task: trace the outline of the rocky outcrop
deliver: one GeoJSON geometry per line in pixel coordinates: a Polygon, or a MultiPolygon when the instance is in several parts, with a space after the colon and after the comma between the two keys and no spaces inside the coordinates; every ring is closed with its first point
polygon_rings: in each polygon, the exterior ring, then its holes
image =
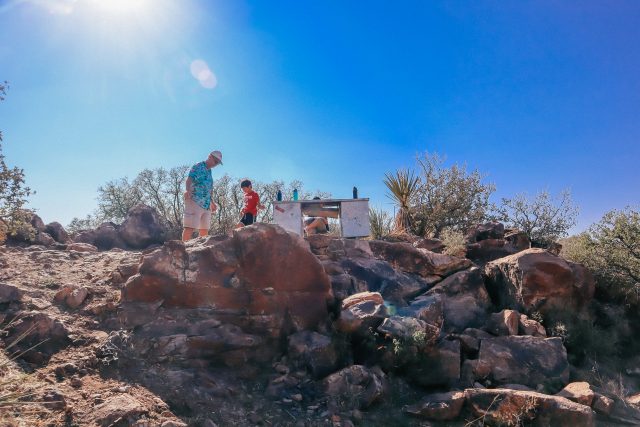
{"type": "Polygon", "coordinates": [[[489,425],[520,425],[524,423],[537,426],[579,426],[590,427],[595,425],[595,419],[594,414],[590,407],[573,402],[563,397],[552,396],[530,391],[525,391],[506,389],[468,389],[465,391],[467,398],[467,402],[474,416],[480,418],[489,425]]]}
{"type": "Polygon", "coordinates": [[[490,300],[484,284],[481,272],[477,267],[472,269],[455,273],[437,284],[419,297],[413,300],[411,304],[414,305],[437,296],[442,300],[444,323],[443,329],[447,332],[459,332],[469,327],[479,327],[483,325],[487,316],[490,304],[490,300]]]}
{"type": "Polygon", "coordinates": [[[489,239],[503,239],[505,232],[505,228],[503,223],[497,222],[486,222],[488,223],[479,224],[467,230],[466,237],[468,242],[472,243],[489,239]]]}
{"type": "Polygon", "coordinates": [[[167,232],[167,228],[157,211],[153,208],[142,204],[139,204],[130,209],[124,221],[120,226],[118,230],[119,235],[129,248],[136,249],[143,249],[154,244],[162,244],[165,240],[167,232]]]}
{"type": "Polygon", "coordinates": [[[45,228],[45,232],[49,234],[56,242],[65,244],[69,242],[70,238],[68,234],[62,225],[58,222],[52,222],[47,224],[45,228]]]}
{"type": "Polygon", "coordinates": [[[568,309],[579,311],[585,307],[592,299],[595,288],[595,282],[590,272],[582,265],[570,262],[543,249],[532,248],[507,257],[490,262],[485,267],[484,272],[487,278],[487,289],[496,305],[501,308],[507,308],[529,313],[533,311],[540,311],[544,313],[555,308],[568,309]]]}
{"type": "Polygon", "coordinates": [[[369,243],[371,249],[375,256],[388,262],[395,268],[407,273],[416,274],[424,278],[435,276],[445,277],[457,271],[462,270],[471,266],[471,262],[464,258],[460,258],[442,254],[435,253],[424,249],[417,248],[408,243],[394,243],[374,240],[369,243]]]}
{"type": "Polygon", "coordinates": [[[329,406],[337,409],[341,408],[352,409],[364,409],[382,400],[388,391],[388,386],[386,376],[379,367],[370,368],[360,365],[352,365],[327,377],[324,381],[324,386],[325,392],[330,400],[329,406]]]}
{"type": "Polygon", "coordinates": [[[302,239],[274,225],[259,224],[236,231],[232,237],[221,236],[198,239],[185,244],[179,241],[170,241],[161,248],[144,255],[137,274],[129,278],[123,287],[121,317],[127,324],[143,324],[157,317],[156,309],[171,312],[174,320],[170,322],[155,321],[142,329],[146,336],[167,335],[167,348],[176,347],[188,357],[204,357],[217,349],[237,349],[241,358],[258,357],[260,351],[268,352],[279,345],[280,337],[296,331],[317,329],[328,321],[327,304],[332,298],[329,280],[321,264],[312,254],[302,239]],[[180,335],[177,319],[198,330],[184,337],[170,337],[175,333],[180,335]],[[190,325],[185,316],[191,316],[197,311],[203,323],[204,333],[197,321],[190,325]],[[143,304],[150,306],[149,315],[144,315],[143,304]],[[224,329],[219,323],[235,326],[224,329]]]}
{"type": "Polygon", "coordinates": [[[525,385],[535,389],[541,385],[547,389],[556,391],[567,385],[569,378],[569,365],[566,351],[560,338],[541,338],[529,336],[506,336],[493,338],[481,339],[478,363],[488,368],[485,378],[475,378],[479,379],[487,379],[493,384],[501,384],[516,383],[525,385]]]}
{"type": "Polygon", "coordinates": [[[102,250],[108,250],[113,248],[128,249],[144,249],[155,244],[162,244],[166,239],[168,232],[167,228],[157,211],[153,208],[143,204],[139,204],[130,209],[123,223],[119,225],[112,222],[105,222],[101,224],[95,229],[82,231],[74,238],[74,242],[85,243],[91,244],[102,250]]]}

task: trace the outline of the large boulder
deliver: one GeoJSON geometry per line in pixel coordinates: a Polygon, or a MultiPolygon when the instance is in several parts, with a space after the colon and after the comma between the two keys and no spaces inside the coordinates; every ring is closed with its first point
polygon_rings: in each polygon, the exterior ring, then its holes
{"type": "Polygon", "coordinates": [[[289,337],[288,350],[288,354],[291,359],[310,370],[314,377],[321,378],[333,372],[337,369],[339,360],[338,350],[330,337],[313,331],[302,331],[294,334],[289,337]]]}
{"type": "Polygon", "coordinates": [[[461,353],[461,349],[460,342],[456,340],[452,341],[444,340],[433,346],[429,346],[423,349],[416,361],[406,367],[406,372],[410,373],[409,380],[423,387],[438,387],[436,386],[450,387],[454,386],[460,381],[461,353]]]}
{"type": "Polygon", "coordinates": [[[471,266],[471,262],[467,259],[431,252],[425,249],[417,248],[408,243],[395,243],[375,240],[368,243],[375,256],[388,262],[395,268],[408,273],[416,274],[423,277],[428,278],[435,275],[443,277],[471,266]]]}
{"type": "Polygon", "coordinates": [[[7,346],[11,345],[15,353],[28,362],[36,364],[40,364],[44,363],[55,353],[71,344],[70,332],[62,322],[44,313],[38,312],[25,312],[7,326],[2,338],[7,346]]]}
{"type": "Polygon", "coordinates": [[[447,332],[459,332],[469,327],[479,327],[484,324],[490,304],[489,296],[485,288],[481,272],[477,267],[464,271],[458,272],[438,283],[421,296],[413,300],[412,304],[416,304],[425,299],[430,299],[437,295],[442,299],[444,323],[443,329],[447,332]]]}
{"type": "Polygon", "coordinates": [[[487,289],[493,300],[499,308],[508,308],[529,313],[533,311],[547,312],[555,308],[577,310],[584,308],[591,301],[595,288],[595,284],[592,274],[583,266],[566,260],[543,249],[533,248],[491,262],[486,265],[484,271],[487,278],[487,289]]]}
{"type": "Polygon", "coordinates": [[[122,302],[161,302],[163,307],[188,308],[207,308],[216,310],[225,321],[233,322],[251,333],[264,333],[279,337],[285,327],[294,330],[313,329],[328,319],[327,303],[332,297],[329,279],[318,259],[312,254],[303,239],[275,225],[257,224],[234,232],[232,238],[223,236],[203,238],[191,241],[186,245],[180,241],[170,241],[160,248],[143,256],[139,269],[139,273],[129,278],[122,289],[122,302]]]}
{"type": "Polygon", "coordinates": [[[428,289],[441,278],[438,276],[432,276],[424,278],[414,274],[413,275],[404,273],[393,268],[391,264],[385,261],[373,258],[360,257],[342,259],[341,266],[356,280],[366,283],[367,289],[370,291],[379,292],[385,299],[401,306],[406,304],[406,300],[416,296],[428,289]]]}
{"type": "Polygon", "coordinates": [[[129,210],[126,218],[119,228],[119,235],[130,248],[139,249],[143,249],[153,244],[162,244],[165,240],[167,233],[167,229],[158,212],[153,208],[142,204],[138,204],[129,210]]]}
{"type": "Polygon", "coordinates": [[[547,426],[573,426],[590,427],[595,425],[595,416],[590,407],[573,402],[563,397],[547,395],[531,391],[527,391],[507,389],[465,389],[468,405],[474,416],[489,425],[513,426],[518,425],[547,426]]]}
{"type": "Polygon", "coordinates": [[[351,296],[342,301],[339,319],[336,323],[336,328],[341,332],[360,335],[365,335],[369,333],[369,328],[374,329],[383,322],[388,315],[384,301],[380,293],[374,292],[363,292],[351,296]]]}
{"type": "Polygon", "coordinates": [[[530,336],[505,336],[481,340],[478,362],[481,365],[491,367],[487,377],[493,384],[507,384],[514,383],[526,385],[534,389],[541,385],[550,390],[556,391],[568,384],[569,376],[569,365],[566,351],[560,338],[542,338],[530,336]]]}
{"type": "Polygon", "coordinates": [[[18,288],[16,286],[4,283],[0,283],[0,304],[7,303],[16,302],[20,301],[24,293],[18,288]]]}
{"type": "Polygon", "coordinates": [[[388,385],[386,376],[382,370],[378,367],[368,368],[361,365],[352,365],[328,376],[323,382],[328,401],[328,406],[332,409],[336,410],[343,409],[363,409],[367,408],[373,404],[382,400],[388,391],[388,385]]]}
{"type": "Polygon", "coordinates": [[[489,239],[502,239],[505,233],[505,229],[504,224],[498,222],[486,222],[488,223],[479,224],[468,229],[466,235],[467,241],[471,242],[469,243],[477,242],[489,239]]]}
{"type": "Polygon", "coordinates": [[[45,228],[45,232],[49,234],[56,242],[61,243],[67,243],[70,241],[70,237],[62,225],[58,222],[52,222],[47,224],[45,228]]]}
{"type": "Polygon", "coordinates": [[[74,239],[74,243],[85,243],[93,245],[102,250],[108,250],[114,248],[126,249],[127,246],[119,234],[119,227],[117,224],[110,222],[104,222],[95,229],[81,231],[74,239]]]}

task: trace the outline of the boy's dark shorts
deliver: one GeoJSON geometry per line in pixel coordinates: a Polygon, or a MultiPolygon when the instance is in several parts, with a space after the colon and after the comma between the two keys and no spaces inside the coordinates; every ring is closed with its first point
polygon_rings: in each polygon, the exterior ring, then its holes
{"type": "Polygon", "coordinates": [[[241,219],[240,222],[246,226],[252,225],[255,221],[255,219],[252,213],[245,213],[241,219]]]}

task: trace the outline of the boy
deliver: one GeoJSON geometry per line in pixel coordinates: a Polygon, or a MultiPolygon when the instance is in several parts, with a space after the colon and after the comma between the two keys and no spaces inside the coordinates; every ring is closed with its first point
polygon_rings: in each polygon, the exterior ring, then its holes
{"type": "Polygon", "coordinates": [[[252,184],[250,180],[246,179],[241,182],[241,188],[244,193],[244,206],[241,212],[242,216],[240,222],[236,225],[236,229],[253,224],[256,219],[258,209],[264,209],[264,205],[260,204],[259,196],[256,192],[252,190],[252,184]]]}

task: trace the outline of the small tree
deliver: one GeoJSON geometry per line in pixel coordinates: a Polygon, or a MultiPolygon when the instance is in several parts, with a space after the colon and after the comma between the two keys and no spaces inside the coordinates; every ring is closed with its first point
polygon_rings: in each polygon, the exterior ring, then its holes
{"type": "Polygon", "coordinates": [[[640,210],[628,207],[623,211],[614,210],[607,212],[599,222],[592,225],[587,231],[563,241],[562,256],[585,265],[592,271],[596,278],[598,286],[601,290],[614,297],[622,297],[629,301],[636,303],[640,302],[640,210]]]}
{"type": "Polygon", "coordinates": [[[476,170],[467,173],[466,165],[453,164],[450,168],[444,166],[445,158],[435,154],[426,153],[416,159],[420,170],[420,181],[412,198],[413,216],[415,221],[414,228],[415,234],[439,237],[445,228],[463,232],[471,226],[484,221],[490,208],[489,196],[495,191],[495,185],[482,182],[487,177],[476,170]]]}
{"type": "MultiPolygon", "coordinates": [[[[23,169],[16,167],[9,167],[6,163],[4,154],[2,152],[2,134],[0,131],[0,242],[4,241],[7,235],[14,235],[20,231],[28,233],[31,229],[29,222],[31,217],[32,211],[24,209],[27,199],[31,192],[30,188],[25,186],[25,177],[23,169]]],[[[0,84],[0,101],[3,101],[8,86],[6,81],[0,84]]]]}
{"type": "Polygon", "coordinates": [[[578,212],[578,207],[573,204],[569,190],[564,190],[558,200],[554,200],[546,190],[538,193],[534,199],[529,199],[525,193],[518,194],[513,198],[502,198],[502,204],[497,210],[497,217],[509,226],[524,231],[534,245],[545,247],[559,238],[567,235],[570,228],[576,224],[578,212]]]}
{"type": "Polygon", "coordinates": [[[394,221],[393,231],[398,234],[405,233],[411,229],[411,208],[410,204],[419,185],[419,178],[415,176],[413,172],[406,169],[404,170],[397,170],[394,174],[387,173],[383,182],[386,186],[389,192],[387,195],[397,205],[398,209],[394,221]]]}

